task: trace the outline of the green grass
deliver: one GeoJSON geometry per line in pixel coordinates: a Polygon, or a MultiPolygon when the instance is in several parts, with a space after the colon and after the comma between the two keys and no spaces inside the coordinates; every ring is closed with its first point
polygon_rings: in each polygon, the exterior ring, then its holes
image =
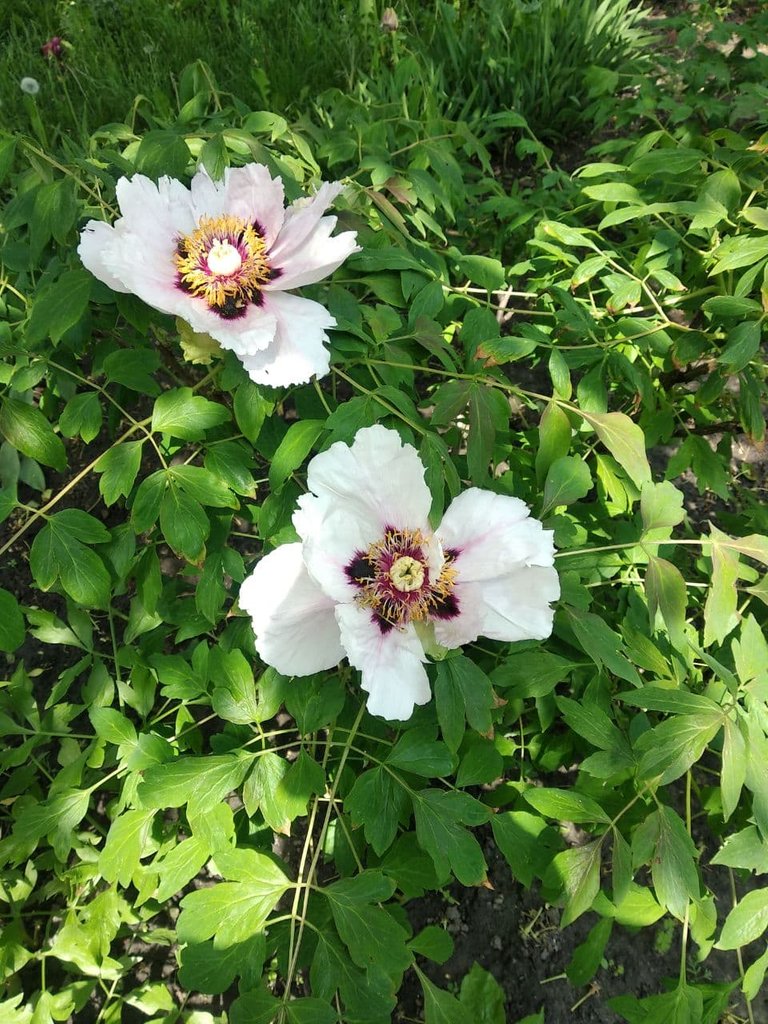
{"type": "Polygon", "coordinates": [[[252,108],[303,111],[330,87],[352,92],[362,88],[377,98],[399,92],[404,60],[414,59],[424,86],[424,110],[410,110],[411,116],[479,117],[510,108],[523,114],[540,137],[557,137],[583,125],[596,86],[605,89],[606,75],[642,54],[646,41],[642,8],[631,0],[486,0],[476,3],[404,0],[397,5],[399,30],[386,33],[378,25],[384,4],[365,0],[326,0],[320,8],[309,0],[219,0],[202,4],[186,0],[68,0],[21,0],[0,12],[0,35],[9,41],[0,58],[0,119],[6,128],[35,131],[46,145],[73,133],[84,140],[97,126],[116,121],[150,128],[178,104],[181,70],[198,59],[208,64],[220,91],[236,95],[252,108]],[[62,60],[42,57],[39,47],[54,34],[65,40],[62,60]],[[23,95],[18,82],[27,75],[41,84],[34,101],[23,95]]]}

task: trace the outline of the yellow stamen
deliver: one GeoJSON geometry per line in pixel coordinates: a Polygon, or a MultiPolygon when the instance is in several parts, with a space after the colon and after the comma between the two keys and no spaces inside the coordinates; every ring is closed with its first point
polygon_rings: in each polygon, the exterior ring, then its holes
{"type": "Polygon", "coordinates": [[[266,256],[266,243],[254,227],[242,219],[228,214],[217,218],[201,217],[197,227],[191,234],[180,238],[173,258],[180,276],[180,281],[186,291],[205,300],[209,307],[227,310],[229,315],[234,315],[255,297],[266,282],[270,280],[271,269],[266,256]]]}

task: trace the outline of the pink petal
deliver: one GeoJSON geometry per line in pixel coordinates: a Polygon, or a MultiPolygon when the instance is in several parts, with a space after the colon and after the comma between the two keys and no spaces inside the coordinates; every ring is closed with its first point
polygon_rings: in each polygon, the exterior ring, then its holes
{"type": "Polygon", "coordinates": [[[341,633],[342,642],[351,665],[361,671],[361,688],[369,693],[367,708],[370,713],[392,720],[406,720],[411,716],[414,706],[427,703],[431,698],[429,682],[423,663],[425,659],[423,648],[413,627],[409,626],[401,630],[393,628],[383,633],[369,611],[354,604],[337,605],[336,614],[341,633]]]}
{"type": "Polygon", "coordinates": [[[335,666],[344,656],[334,612],[335,603],[326,597],[309,576],[303,563],[301,543],[282,545],[261,560],[240,588],[239,605],[251,616],[256,640],[256,648],[263,661],[285,675],[306,675],[335,666]]]}

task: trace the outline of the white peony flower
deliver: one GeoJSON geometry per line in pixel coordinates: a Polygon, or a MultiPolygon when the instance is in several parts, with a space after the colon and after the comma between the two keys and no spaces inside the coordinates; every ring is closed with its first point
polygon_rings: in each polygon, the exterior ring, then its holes
{"type": "Polygon", "coordinates": [[[215,182],[202,170],[194,176],[189,189],[173,178],[161,177],[157,184],[141,174],[118,180],[116,191],[122,215],[113,226],[92,219],[84,229],[78,250],[83,265],[115,291],[133,293],[158,310],[182,318],[198,333],[210,335],[225,348],[234,351],[254,381],[273,386],[301,383],[329,372],[326,329],[335,326],[335,320],[321,304],[287,292],[319,281],[334,271],[357,248],[355,231],[331,236],[337,217],[323,215],[343,187],[340,183],[323,183],[314,196],[296,201],[285,209],[282,179],[272,177],[264,165],[252,164],[227,170],[222,181],[215,182]]]}
{"type": "Polygon", "coordinates": [[[283,545],[262,559],[242,586],[239,602],[252,618],[260,658],[285,675],[307,675],[333,666],[345,656],[362,673],[361,687],[369,693],[368,710],[389,719],[407,720],[416,704],[428,703],[431,695],[425,666],[427,647],[455,648],[484,636],[504,642],[546,638],[552,631],[553,611],[549,604],[560,596],[559,578],[553,566],[553,537],[519,499],[476,488],[467,489],[450,504],[439,527],[433,531],[428,522],[431,499],[418,453],[394,431],[379,425],[359,430],[351,447],[339,441],[308,463],[308,494],[301,496],[293,521],[302,542],[283,545]]]}

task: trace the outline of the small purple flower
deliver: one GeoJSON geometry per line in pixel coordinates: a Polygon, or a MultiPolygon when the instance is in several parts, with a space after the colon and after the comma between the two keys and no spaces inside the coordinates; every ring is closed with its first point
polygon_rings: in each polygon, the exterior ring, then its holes
{"type": "Polygon", "coordinates": [[[44,43],[40,48],[41,55],[46,58],[55,58],[59,60],[63,59],[63,46],[61,37],[57,36],[53,36],[44,43]]]}

